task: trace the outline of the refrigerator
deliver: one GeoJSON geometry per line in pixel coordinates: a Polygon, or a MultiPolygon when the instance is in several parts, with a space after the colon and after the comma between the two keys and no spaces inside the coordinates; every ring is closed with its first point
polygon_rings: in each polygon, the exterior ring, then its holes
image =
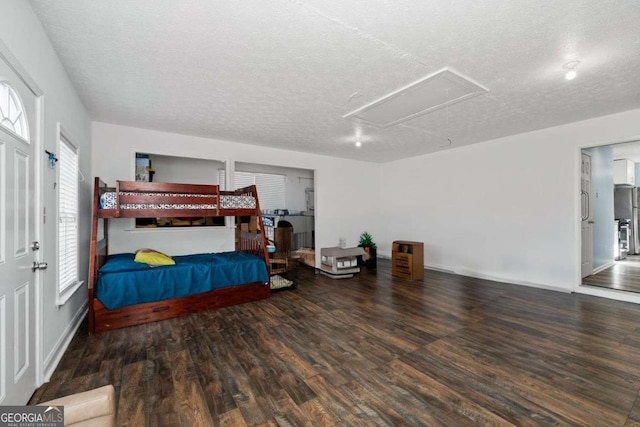
{"type": "Polygon", "coordinates": [[[615,220],[619,221],[620,226],[629,224],[629,239],[628,254],[640,254],[640,213],[639,209],[640,195],[640,187],[616,187],[614,193],[614,212],[615,220]]]}

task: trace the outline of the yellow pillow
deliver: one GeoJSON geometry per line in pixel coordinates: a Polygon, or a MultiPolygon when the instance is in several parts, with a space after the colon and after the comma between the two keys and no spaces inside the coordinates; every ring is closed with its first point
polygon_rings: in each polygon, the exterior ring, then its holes
{"type": "Polygon", "coordinates": [[[171,265],[175,265],[175,261],[169,256],[163,253],[147,248],[143,248],[136,251],[134,261],[140,263],[145,263],[152,267],[159,266],[171,265]]]}

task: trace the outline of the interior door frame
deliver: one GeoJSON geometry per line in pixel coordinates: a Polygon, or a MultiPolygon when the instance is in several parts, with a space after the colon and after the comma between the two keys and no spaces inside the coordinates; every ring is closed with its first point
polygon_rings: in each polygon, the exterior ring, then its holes
{"type": "Polygon", "coordinates": [[[586,143],[575,148],[574,152],[573,163],[574,172],[573,176],[574,202],[574,208],[573,212],[574,222],[574,252],[575,256],[574,267],[574,283],[573,292],[602,297],[622,301],[640,304],[640,294],[612,289],[591,287],[582,285],[581,268],[581,252],[582,248],[581,231],[581,198],[580,194],[581,186],[581,172],[580,167],[582,150],[590,148],[640,141],[640,135],[632,135],[626,137],[603,141],[586,143]]]}
{"type": "MultiPolygon", "coordinates": [[[[44,252],[45,243],[42,224],[43,202],[42,198],[43,178],[42,168],[43,164],[42,150],[44,138],[44,93],[19,61],[11,52],[4,42],[0,38],[0,57],[15,73],[32,93],[35,98],[36,112],[35,110],[36,123],[34,124],[35,134],[30,142],[33,146],[34,157],[33,162],[35,192],[34,196],[35,226],[33,236],[40,244],[38,255],[40,262],[44,252]]],[[[34,274],[35,285],[34,289],[35,323],[34,327],[35,339],[35,366],[36,388],[44,382],[43,361],[43,274],[41,270],[34,274]]]]}

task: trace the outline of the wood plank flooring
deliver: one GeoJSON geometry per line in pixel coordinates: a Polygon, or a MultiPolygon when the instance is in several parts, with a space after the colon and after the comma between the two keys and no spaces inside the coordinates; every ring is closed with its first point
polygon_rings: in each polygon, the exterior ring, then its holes
{"type": "Polygon", "coordinates": [[[614,265],[596,274],[585,277],[582,282],[582,284],[600,287],[638,293],[640,292],[640,255],[630,255],[625,259],[620,261],[616,261],[614,265]]]}
{"type": "Polygon", "coordinates": [[[377,273],[363,272],[348,280],[332,280],[301,266],[289,275],[298,288],[274,293],[270,299],[90,336],[84,326],[77,334],[51,379],[33,395],[32,404],[111,383],[116,387],[118,409],[117,420],[119,426],[322,426],[421,425],[438,426],[519,425],[640,426],[640,306],[582,295],[567,294],[493,282],[426,270],[423,282],[391,278],[389,261],[379,260],[377,273]]]}

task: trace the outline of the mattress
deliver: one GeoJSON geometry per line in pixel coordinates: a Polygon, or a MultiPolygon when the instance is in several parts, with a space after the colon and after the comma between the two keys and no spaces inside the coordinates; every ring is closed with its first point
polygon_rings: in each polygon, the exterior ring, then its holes
{"type": "MultiPolygon", "coordinates": [[[[144,210],[173,209],[177,210],[188,209],[216,209],[219,207],[215,204],[199,204],[195,203],[191,204],[156,204],[146,203],[128,204],[122,203],[119,209],[128,210],[144,210]]],[[[256,209],[256,200],[254,196],[238,195],[221,195],[219,198],[221,209],[256,209]]],[[[100,209],[116,209],[116,192],[104,192],[100,198],[100,209]]],[[[212,194],[188,194],[166,193],[153,193],[154,196],[168,196],[193,197],[196,203],[198,197],[212,197],[212,194]]],[[[120,192],[121,195],[126,195],[137,196],[151,193],[120,192]]]]}
{"type": "Polygon", "coordinates": [[[257,256],[243,252],[235,251],[231,252],[198,254],[172,257],[177,264],[170,266],[150,267],[146,264],[134,262],[134,254],[128,253],[111,255],[100,270],[95,297],[109,310],[142,303],[159,301],[207,292],[216,289],[258,282],[268,284],[269,278],[264,260],[257,256]]]}

